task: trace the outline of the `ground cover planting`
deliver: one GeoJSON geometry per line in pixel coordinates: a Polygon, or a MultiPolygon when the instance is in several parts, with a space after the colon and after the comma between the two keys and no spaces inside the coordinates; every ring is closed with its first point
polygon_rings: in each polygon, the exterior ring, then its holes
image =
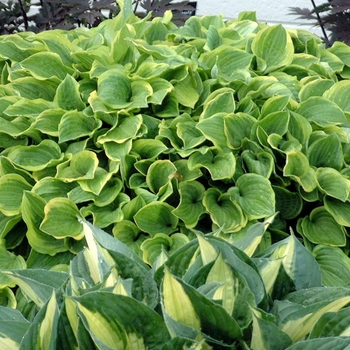
{"type": "Polygon", "coordinates": [[[316,36],[307,31],[267,25],[258,21],[253,13],[241,13],[238,19],[225,22],[223,16],[192,17],[182,26],[174,25],[170,11],[158,18],[139,18],[132,14],[131,2],[119,1],[121,11],[115,19],[103,21],[97,28],[18,33],[0,36],[0,343],[3,349],[274,349],[343,349],[350,345],[350,262],[349,258],[350,196],[350,47],[338,41],[329,48],[316,36]]]}

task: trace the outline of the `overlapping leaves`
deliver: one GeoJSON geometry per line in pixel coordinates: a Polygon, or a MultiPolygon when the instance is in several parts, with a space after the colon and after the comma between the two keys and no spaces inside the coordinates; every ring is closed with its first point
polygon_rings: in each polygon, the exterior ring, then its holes
{"type": "Polygon", "coordinates": [[[25,320],[14,309],[4,314],[4,344],[24,348],[38,340],[41,348],[60,343],[64,347],[126,348],[130,347],[167,349],[196,346],[265,348],[270,349],[298,348],[298,342],[313,350],[318,344],[315,338],[328,334],[330,344],[345,345],[347,329],[322,330],[327,320],[333,318],[336,325],[347,316],[344,308],[349,302],[348,259],[349,201],[349,92],[347,50],[340,44],[327,50],[319,38],[308,32],[260,24],[253,13],[244,13],[236,20],[225,22],[221,16],[191,17],[182,28],[171,22],[171,12],[153,20],[139,19],[130,13],[130,2],[120,2],[124,9],[118,17],[90,30],[55,31],[38,34],[23,33],[0,37],[0,221],[1,255],[10,262],[2,266],[2,304],[20,310],[25,320]],[[129,322],[127,315],[149,318],[160,329],[158,337],[147,327],[129,322]],[[10,330],[9,317],[14,317],[17,331],[10,330]],[[11,288],[16,284],[20,287],[15,296],[11,288]],[[311,298],[312,293],[323,295],[323,299],[311,298]],[[113,302],[114,308],[107,308],[109,297],[113,302]]]}

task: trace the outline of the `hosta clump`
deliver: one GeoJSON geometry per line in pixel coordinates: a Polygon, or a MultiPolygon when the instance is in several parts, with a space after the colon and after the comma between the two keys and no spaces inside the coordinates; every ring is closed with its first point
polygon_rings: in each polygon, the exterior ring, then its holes
{"type": "Polygon", "coordinates": [[[26,321],[16,312],[22,333],[6,333],[16,344],[35,335],[39,324],[49,327],[69,323],[67,338],[80,347],[85,341],[99,348],[142,341],[149,348],[167,344],[165,349],[194,345],[220,347],[250,346],[257,349],[262,342],[268,348],[278,349],[268,335],[276,333],[281,349],[310,337],[306,344],[319,344],[312,339],[325,336],[343,347],[347,328],[340,331],[322,329],[332,316],[338,322],[348,315],[341,309],[348,304],[350,280],[347,236],[350,224],[349,139],[349,46],[337,42],[328,50],[319,38],[307,31],[286,29],[280,25],[270,26],[258,22],[253,13],[244,13],[236,20],[225,22],[222,16],[191,17],[182,27],[175,26],[169,11],[161,19],[140,19],[132,14],[131,4],[120,2],[123,11],[114,19],[103,22],[96,28],[0,36],[0,229],[2,262],[1,291],[5,305],[20,310],[26,321]],[[133,328],[127,320],[111,321],[123,303],[129,306],[121,314],[132,314],[141,302],[140,312],[164,329],[157,340],[148,334],[149,329],[133,328]],[[93,245],[87,228],[91,224],[104,231],[101,251],[93,245]],[[92,299],[101,290],[96,300],[112,297],[116,307],[107,316],[92,299]],[[99,329],[92,326],[94,314],[112,337],[100,339],[99,329]],[[324,299],[312,299],[308,293],[325,293],[324,299]],[[16,294],[10,289],[17,285],[16,294]]]}

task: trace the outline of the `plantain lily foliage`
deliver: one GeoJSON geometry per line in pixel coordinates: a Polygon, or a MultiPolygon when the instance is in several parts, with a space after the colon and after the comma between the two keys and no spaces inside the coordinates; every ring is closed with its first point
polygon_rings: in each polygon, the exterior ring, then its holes
{"type": "Polygon", "coordinates": [[[330,49],[313,33],[258,22],[254,13],[241,13],[236,20],[224,21],[223,16],[192,17],[182,26],[174,25],[170,11],[160,18],[138,18],[131,12],[131,2],[119,1],[122,10],[118,16],[91,29],[55,30],[38,33],[25,32],[0,36],[0,346],[7,349],[154,349],[165,350],[192,349],[315,350],[320,348],[339,349],[350,347],[350,261],[349,257],[350,199],[350,47],[337,41],[330,49]]]}

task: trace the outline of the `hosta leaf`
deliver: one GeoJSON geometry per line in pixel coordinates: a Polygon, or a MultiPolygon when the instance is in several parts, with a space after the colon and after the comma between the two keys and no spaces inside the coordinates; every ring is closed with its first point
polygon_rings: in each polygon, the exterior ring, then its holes
{"type": "Polygon", "coordinates": [[[304,101],[313,96],[323,96],[325,92],[331,88],[334,83],[335,82],[330,79],[316,79],[307,83],[300,89],[299,93],[299,97],[301,102],[304,101]]]}
{"type": "Polygon", "coordinates": [[[75,140],[85,136],[91,136],[97,128],[101,126],[102,122],[92,117],[88,117],[82,112],[75,111],[71,111],[64,114],[60,120],[58,127],[59,143],[63,143],[69,141],[75,140]]]}
{"type": "Polygon", "coordinates": [[[148,159],[156,157],[162,153],[167,150],[167,148],[164,143],[159,140],[153,139],[138,139],[134,141],[132,145],[132,149],[138,154],[139,154],[142,159],[148,159]]]}
{"type": "Polygon", "coordinates": [[[68,67],[63,64],[61,59],[59,55],[55,53],[51,52],[39,52],[32,55],[24,60],[20,63],[23,68],[27,69],[34,78],[41,80],[56,78],[57,79],[64,80],[67,74],[73,73],[73,69],[68,67]]]}
{"type": "Polygon", "coordinates": [[[196,152],[192,154],[189,158],[188,163],[188,168],[191,170],[197,169],[202,167],[207,168],[213,180],[230,179],[234,176],[236,161],[235,157],[232,152],[225,153],[219,151],[215,153],[209,150],[203,154],[200,152],[196,152]]]}
{"type": "Polygon", "coordinates": [[[340,124],[347,123],[347,121],[343,111],[333,102],[323,97],[317,96],[313,96],[302,102],[297,112],[298,113],[306,118],[309,122],[313,122],[321,127],[323,127],[340,124]]]}
{"type": "Polygon", "coordinates": [[[285,165],[283,169],[283,175],[288,177],[289,176],[300,184],[306,192],[311,192],[316,188],[317,184],[315,177],[315,169],[311,168],[307,157],[305,154],[299,151],[291,151],[287,153],[287,160],[285,165]]]}
{"type": "Polygon", "coordinates": [[[343,155],[342,146],[339,137],[334,133],[329,135],[321,138],[311,144],[307,152],[308,158],[311,165],[318,167],[330,167],[338,170],[342,169],[344,160],[343,155]]]}
{"type": "Polygon", "coordinates": [[[339,286],[350,287],[350,259],[340,248],[336,247],[325,246],[320,244],[315,247],[312,252],[321,269],[322,279],[322,285],[327,286],[339,286]]]}
{"type": "Polygon", "coordinates": [[[146,177],[146,182],[150,190],[156,194],[159,194],[163,187],[169,183],[172,177],[177,171],[176,167],[171,161],[167,160],[156,160],[148,169],[146,177]]]}
{"type": "Polygon", "coordinates": [[[201,86],[199,82],[201,83],[201,80],[199,76],[197,71],[195,72],[190,71],[186,65],[187,74],[185,78],[173,84],[174,88],[174,94],[176,98],[179,103],[186,107],[194,108],[194,107],[197,102],[199,98],[199,93],[201,86]]]}
{"type": "Polygon", "coordinates": [[[173,207],[166,203],[162,202],[151,202],[142,208],[135,214],[134,219],[136,224],[142,231],[150,233],[153,237],[157,233],[161,233],[170,234],[176,231],[178,223],[178,218],[172,213],[173,207]]]}
{"type": "MultiPolygon", "coordinates": [[[[24,269],[26,268],[26,264],[22,256],[17,256],[11,252],[7,251],[4,240],[0,240],[0,269],[2,270],[15,269],[24,269]]],[[[4,288],[8,286],[12,288],[12,287],[16,286],[12,279],[8,278],[6,274],[0,273],[0,288],[4,288]]]]}
{"type": "Polygon", "coordinates": [[[250,306],[250,310],[252,311],[253,321],[253,332],[251,344],[251,349],[256,350],[284,350],[288,346],[292,344],[292,341],[289,336],[285,333],[279,330],[275,323],[275,317],[272,315],[267,313],[260,309],[250,306]]]}
{"type": "Polygon", "coordinates": [[[57,83],[47,80],[45,81],[33,78],[33,77],[28,76],[26,77],[19,78],[12,82],[11,85],[15,90],[19,92],[22,97],[30,99],[39,98],[44,99],[48,101],[53,101],[57,87],[57,83]]]}
{"type": "Polygon", "coordinates": [[[54,98],[54,103],[56,103],[57,107],[66,110],[77,110],[81,111],[86,107],[84,102],[83,102],[79,92],[79,84],[72,76],[67,74],[64,79],[57,88],[55,97],[54,98]]]}
{"type": "Polygon", "coordinates": [[[334,198],[326,196],[324,199],[324,205],[326,210],[332,215],[334,219],[338,224],[343,226],[350,227],[350,212],[349,203],[347,202],[343,202],[334,198]]]}
{"type": "Polygon", "coordinates": [[[51,110],[46,110],[39,114],[35,121],[32,125],[32,127],[34,127],[43,133],[51,136],[58,137],[59,135],[58,127],[62,117],[62,116],[67,112],[62,109],[49,109],[51,110]]]}
{"type": "Polygon", "coordinates": [[[54,166],[61,162],[63,158],[63,155],[59,146],[54,141],[48,140],[43,140],[40,144],[36,145],[26,146],[19,146],[12,148],[8,154],[8,156],[12,161],[16,165],[28,171],[38,171],[43,169],[47,167],[54,166]]]}
{"type": "Polygon", "coordinates": [[[232,197],[242,208],[244,213],[248,218],[250,220],[263,218],[274,214],[275,210],[275,196],[270,183],[266,178],[260,175],[252,173],[246,174],[239,177],[236,183],[236,187],[232,187],[229,192],[232,197]]]}
{"type": "Polygon", "coordinates": [[[131,83],[126,75],[123,71],[118,69],[114,69],[101,74],[98,79],[98,94],[100,98],[108,107],[118,109],[129,107],[131,104],[131,95],[132,97],[131,83]]]}
{"type": "Polygon", "coordinates": [[[196,126],[203,134],[206,138],[212,142],[218,149],[225,151],[228,147],[227,139],[225,133],[225,125],[224,123],[225,117],[224,113],[218,113],[207,118],[200,121],[196,126]]]}
{"type": "Polygon", "coordinates": [[[200,182],[196,181],[183,181],[179,183],[179,187],[180,201],[178,206],[173,210],[173,214],[174,214],[178,217],[185,223],[186,227],[190,228],[195,227],[201,215],[205,212],[205,208],[202,202],[203,197],[205,192],[205,188],[200,182]]]}
{"type": "Polygon", "coordinates": [[[318,207],[311,211],[309,216],[304,217],[301,222],[301,226],[303,233],[307,239],[316,244],[321,244],[333,246],[344,246],[346,243],[345,229],[341,226],[337,222],[333,217],[326,209],[325,207],[318,207]]]}
{"type": "Polygon", "coordinates": [[[217,288],[212,297],[213,300],[219,300],[222,306],[226,311],[230,315],[234,318],[242,329],[246,328],[252,322],[252,316],[250,312],[247,312],[250,303],[254,304],[254,296],[247,286],[245,280],[228,264],[224,261],[221,254],[219,255],[211,267],[206,279],[206,283],[220,283],[220,286],[217,288]]]}
{"type": "Polygon", "coordinates": [[[333,86],[329,87],[331,88],[325,92],[323,96],[335,103],[345,112],[350,112],[350,105],[349,101],[347,97],[350,92],[350,83],[347,79],[342,81],[336,82],[333,86]]]}
{"type": "Polygon", "coordinates": [[[272,186],[275,193],[276,203],[276,211],[280,214],[283,219],[294,219],[299,215],[303,208],[303,202],[302,198],[299,193],[292,192],[283,187],[277,186],[272,186]]]}
{"type": "Polygon", "coordinates": [[[140,302],[132,298],[126,296],[118,295],[108,292],[97,291],[82,295],[73,299],[77,306],[78,313],[82,320],[85,327],[89,332],[97,347],[104,349],[119,348],[117,349],[137,348],[141,349],[152,348],[156,349],[169,340],[169,334],[160,316],[152,309],[140,302]],[[153,331],[157,328],[157,332],[153,331]]]}
{"type": "Polygon", "coordinates": [[[224,129],[227,140],[227,143],[230,148],[237,149],[241,147],[244,138],[250,138],[251,131],[253,126],[256,122],[255,118],[248,114],[240,112],[235,113],[237,114],[230,113],[224,117],[224,123],[225,127],[224,129]]]}
{"type": "Polygon", "coordinates": [[[210,215],[212,221],[218,226],[225,231],[236,231],[245,226],[246,221],[241,208],[231,197],[229,193],[223,194],[216,188],[209,188],[204,194],[203,200],[203,204],[207,211],[210,215]]]}
{"type": "Polygon", "coordinates": [[[310,339],[298,342],[287,348],[287,350],[325,350],[329,349],[340,350],[346,349],[350,344],[350,338],[348,337],[323,337],[319,339],[310,339]]]}
{"type": "Polygon", "coordinates": [[[55,291],[52,291],[51,296],[36,316],[25,334],[21,343],[20,349],[27,350],[31,349],[35,346],[40,346],[40,348],[46,348],[55,347],[57,343],[58,333],[58,324],[60,315],[58,302],[56,296],[55,291]]]}
{"type": "Polygon", "coordinates": [[[350,181],[339,173],[338,171],[332,168],[318,168],[316,172],[316,180],[321,191],[330,197],[335,198],[343,202],[347,200],[350,194],[350,181]]]}
{"type": "Polygon", "coordinates": [[[98,159],[96,154],[91,151],[85,150],[75,154],[71,156],[70,160],[62,163],[57,166],[57,172],[56,177],[65,181],[70,182],[77,181],[75,180],[93,179],[96,170],[98,166],[98,159]]]}
{"type": "Polygon", "coordinates": [[[1,271],[20,287],[23,292],[28,296],[28,298],[35,302],[39,307],[43,307],[46,302],[51,298],[52,292],[59,288],[66,282],[68,278],[68,274],[63,272],[53,271],[41,269],[24,269],[20,270],[7,270],[1,271]]]}
{"type": "Polygon", "coordinates": [[[242,152],[241,156],[249,173],[255,173],[264,177],[269,178],[271,174],[274,169],[274,161],[273,156],[269,153],[262,151],[255,154],[248,150],[242,152]]]}
{"type": "Polygon", "coordinates": [[[21,211],[20,207],[21,207],[23,192],[27,190],[30,191],[32,187],[23,177],[17,174],[7,174],[0,177],[0,210],[3,214],[7,216],[11,216],[19,214],[21,211]]]}
{"type": "Polygon", "coordinates": [[[44,210],[46,202],[43,198],[36,194],[32,192],[27,191],[23,193],[22,210],[22,215],[23,219],[26,224],[27,228],[26,236],[30,245],[34,249],[38,252],[44,254],[49,254],[53,255],[68,250],[65,240],[57,240],[56,238],[49,235],[41,230],[40,227],[45,215],[44,210]]]}
{"type": "MultiPolygon", "coordinates": [[[[176,277],[166,269],[162,287],[162,301],[165,312],[175,320],[191,328],[202,332],[204,336],[208,336],[214,340],[221,341],[227,344],[231,344],[242,335],[241,330],[237,323],[233,318],[229,316],[223,308],[212,301],[206,298],[192,287],[176,277]],[[186,304],[182,303],[186,300],[186,304]]],[[[181,334],[176,334],[180,336],[181,334]]]]}
{"type": "Polygon", "coordinates": [[[216,65],[219,76],[226,78],[231,77],[235,71],[242,69],[246,69],[250,66],[253,56],[253,55],[243,50],[238,49],[228,45],[221,45],[212,50],[201,55],[199,61],[202,66],[207,69],[212,69],[216,65]]]}
{"type": "Polygon", "coordinates": [[[283,261],[283,266],[287,274],[293,281],[297,290],[321,286],[321,272],[320,267],[314,257],[298,240],[293,233],[288,239],[288,240],[283,261]],[[304,269],[306,265],[308,268],[304,269]]]}
{"type": "Polygon", "coordinates": [[[16,309],[2,306],[0,306],[0,312],[1,316],[0,321],[0,332],[1,336],[0,339],[0,346],[4,349],[18,349],[21,341],[27,330],[30,324],[28,320],[24,318],[22,314],[16,309]]]}
{"type": "Polygon", "coordinates": [[[261,110],[260,119],[262,119],[269,115],[269,114],[274,113],[278,111],[283,111],[286,107],[290,99],[290,97],[286,95],[278,95],[272,97],[265,101],[263,105],[261,110]]]}
{"type": "Polygon", "coordinates": [[[259,31],[252,43],[252,50],[258,59],[258,70],[261,71],[270,72],[284,66],[288,66],[293,60],[294,47],[290,36],[286,30],[282,25],[270,26],[259,31]]]}
{"type": "Polygon", "coordinates": [[[337,312],[332,312],[326,313],[320,317],[320,318],[316,323],[310,333],[309,337],[310,339],[321,338],[336,337],[338,336],[349,337],[350,328],[349,330],[350,311],[349,306],[337,312]]]}
{"type": "Polygon", "coordinates": [[[45,205],[44,211],[45,215],[43,220],[39,228],[46,233],[58,239],[61,239],[67,237],[73,237],[78,240],[82,238],[83,234],[83,227],[79,220],[81,216],[77,207],[72,201],[67,198],[54,198],[45,205]]]}
{"type": "Polygon", "coordinates": [[[142,243],[141,248],[143,252],[143,257],[144,261],[148,263],[152,266],[154,266],[158,257],[163,253],[167,255],[175,251],[183,245],[189,241],[186,235],[180,233],[176,233],[170,236],[171,237],[161,233],[157,233],[153,238],[148,238],[142,243]]]}
{"type": "Polygon", "coordinates": [[[247,231],[243,237],[233,242],[233,245],[246,253],[250,257],[252,257],[256,249],[262,240],[263,236],[267,229],[269,225],[273,222],[274,216],[269,218],[263,222],[256,223],[249,227],[247,231]]]}
{"type": "Polygon", "coordinates": [[[222,88],[212,92],[206,99],[204,102],[204,106],[203,111],[200,117],[202,119],[206,119],[218,113],[233,113],[235,109],[234,89],[228,88],[222,88]]]}

